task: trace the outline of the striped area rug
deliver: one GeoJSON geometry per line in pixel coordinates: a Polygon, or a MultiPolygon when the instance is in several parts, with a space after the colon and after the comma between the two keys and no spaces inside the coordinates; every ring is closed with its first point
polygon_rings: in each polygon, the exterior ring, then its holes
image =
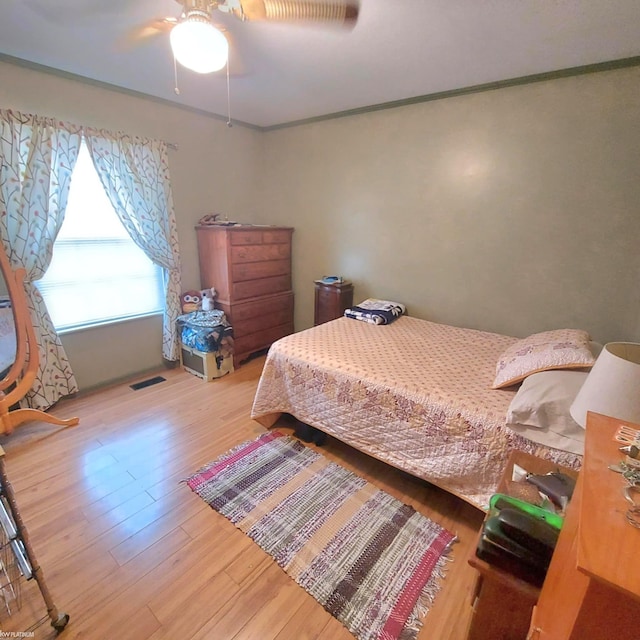
{"type": "Polygon", "coordinates": [[[330,613],[344,624],[356,638],[364,640],[401,638],[407,640],[417,637],[421,622],[438,590],[446,556],[455,536],[406,505],[294,439],[275,431],[234,448],[187,480],[189,487],[211,506],[247,534],[330,613]]]}

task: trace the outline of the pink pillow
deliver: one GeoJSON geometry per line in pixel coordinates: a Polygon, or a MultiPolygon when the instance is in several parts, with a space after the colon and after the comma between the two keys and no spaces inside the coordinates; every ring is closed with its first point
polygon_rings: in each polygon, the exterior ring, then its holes
{"type": "Polygon", "coordinates": [[[492,388],[498,389],[510,386],[522,381],[529,375],[537,372],[556,369],[589,368],[594,364],[595,359],[589,347],[590,336],[586,331],[574,329],[561,329],[534,334],[515,343],[504,351],[497,362],[496,375],[492,388]]]}

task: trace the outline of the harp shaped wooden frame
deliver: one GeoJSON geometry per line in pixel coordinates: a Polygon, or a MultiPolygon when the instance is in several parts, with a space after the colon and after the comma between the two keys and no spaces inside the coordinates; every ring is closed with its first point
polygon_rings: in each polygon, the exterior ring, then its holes
{"type": "Polygon", "coordinates": [[[17,426],[29,421],[39,421],[62,426],[76,426],[79,422],[79,418],[60,419],[41,410],[29,408],[20,408],[11,410],[11,407],[21,400],[30,390],[36,377],[39,365],[39,351],[35,333],[29,312],[24,284],[26,273],[25,268],[12,269],[3,244],[0,240],[0,269],[5,279],[7,290],[11,300],[15,328],[16,346],[16,358],[0,382],[0,418],[1,432],[10,435],[17,426]]]}

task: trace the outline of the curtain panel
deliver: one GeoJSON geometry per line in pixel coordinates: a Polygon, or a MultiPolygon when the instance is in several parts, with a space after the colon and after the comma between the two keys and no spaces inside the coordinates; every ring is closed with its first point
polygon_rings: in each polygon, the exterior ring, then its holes
{"type": "Polygon", "coordinates": [[[71,175],[77,159],[81,136],[81,128],[54,119],[0,109],[0,234],[12,266],[26,269],[25,291],[39,349],[39,370],[32,389],[23,401],[29,407],[44,410],[50,407],[62,397],[78,391],[77,384],[62,344],[56,332],[41,295],[33,283],[42,277],[50,264],[55,240],[63,220],[68,198],[71,175]]]}
{"type": "Polygon", "coordinates": [[[181,279],[177,229],[169,176],[167,145],[161,141],[132,137],[125,134],[107,132],[103,130],[84,129],[84,137],[95,167],[112,205],[130,236],[152,261],[163,269],[165,284],[165,308],[163,316],[163,358],[172,361],[179,360],[179,346],[176,328],[176,320],[180,312],[181,279]]]}

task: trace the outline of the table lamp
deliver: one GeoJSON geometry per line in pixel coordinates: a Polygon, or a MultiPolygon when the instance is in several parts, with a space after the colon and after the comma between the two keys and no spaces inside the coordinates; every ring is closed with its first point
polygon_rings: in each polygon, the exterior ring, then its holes
{"type": "Polygon", "coordinates": [[[640,423],[640,343],[614,342],[605,345],[570,408],[570,414],[577,423],[584,428],[588,411],[598,413],[633,423],[640,423]]]}

